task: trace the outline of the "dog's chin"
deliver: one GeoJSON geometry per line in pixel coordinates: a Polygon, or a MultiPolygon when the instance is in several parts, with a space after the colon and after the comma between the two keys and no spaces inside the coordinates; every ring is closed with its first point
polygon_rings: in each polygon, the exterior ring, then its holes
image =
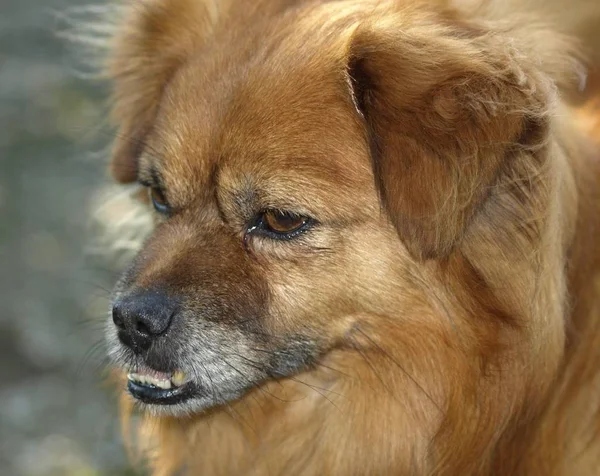
{"type": "Polygon", "coordinates": [[[207,368],[215,367],[208,364],[202,365],[205,374],[199,375],[191,368],[184,364],[180,365],[176,362],[170,362],[162,368],[147,362],[143,358],[134,356],[129,350],[117,344],[110,353],[113,367],[126,376],[123,385],[125,390],[132,398],[137,409],[154,416],[188,416],[208,411],[216,407],[225,405],[241,397],[260,381],[254,382],[250,375],[229,375],[224,379],[226,372],[211,376],[206,373],[207,368]]]}

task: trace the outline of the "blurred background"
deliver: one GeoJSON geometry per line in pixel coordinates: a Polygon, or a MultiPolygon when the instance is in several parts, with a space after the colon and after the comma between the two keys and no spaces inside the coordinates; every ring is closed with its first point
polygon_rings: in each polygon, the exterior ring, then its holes
{"type": "Polygon", "coordinates": [[[90,239],[97,231],[92,224],[90,209],[100,204],[95,192],[108,182],[105,150],[111,136],[102,125],[105,120],[105,91],[100,83],[76,75],[77,64],[72,55],[73,46],[57,34],[67,23],[59,16],[69,7],[85,6],[86,0],[0,0],[0,303],[0,475],[15,476],[28,475],[114,475],[135,474],[127,466],[117,422],[115,390],[103,382],[103,325],[107,315],[109,292],[118,270],[89,247],[90,239]]]}

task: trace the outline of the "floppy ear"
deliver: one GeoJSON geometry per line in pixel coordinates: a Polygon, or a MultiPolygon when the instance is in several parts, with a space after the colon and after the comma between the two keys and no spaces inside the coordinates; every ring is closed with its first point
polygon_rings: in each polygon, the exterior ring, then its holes
{"type": "Polygon", "coordinates": [[[130,2],[121,15],[120,25],[111,45],[111,54],[108,60],[107,73],[113,83],[113,118],[119,127],[113,147],[111,171],[115,179],[120,182],[131,182],[137,179],[137,164],[145,138],[153,124],[165,85],[194,48],[203,42],[210,33],[217,13],[216,8],[211,0],[142,0],[130,2]]]}
{"type": "Polygon", "coordinates": [[[392,31],[372,24],[359,27],[351,42],[348,67],[357,107],[364,118],[369,140],[375,176],[382,201],[401,238],[413,256],[420,259],[444,257],[457,245],[471,220],[510,161],[518,152],[538,150],[547,137],[547,95],[549,80],[532,68],[507,45],[497,43],[497,39],[481,30],[430,25],[412,25],[392,31]]]}

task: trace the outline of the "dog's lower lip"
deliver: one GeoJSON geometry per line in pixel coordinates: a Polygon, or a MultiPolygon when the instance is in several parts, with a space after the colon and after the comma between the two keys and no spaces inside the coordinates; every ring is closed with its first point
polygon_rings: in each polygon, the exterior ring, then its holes
{"type": "Polygon", "coordinates": [[[192,385],[188,383],[181,386],[165,389],[149,384],[140,383],[132,380],[128,380],[127,388],[131,395],[136,399],[146,404],[165,405],[171,405],[184,402],[185,401],[192,397],[193,391],[192,385]]]}
{"type": "Polygon", "coordinates": [[[135,372],[127,374],[128,382],[127,387],[131,395],[141,402],[149,404],[168,405],[179,403],[191,397],[192,391],[192,382],[186,381],[186,375],[180,370],[167,373],[155,370],[145,365],[139,365],[135,372]]]}

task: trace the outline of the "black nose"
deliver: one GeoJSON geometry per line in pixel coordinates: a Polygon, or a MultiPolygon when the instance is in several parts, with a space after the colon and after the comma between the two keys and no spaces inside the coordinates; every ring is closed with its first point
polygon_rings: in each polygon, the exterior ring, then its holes
{"type": "Polygon", "coordinates": [[[159,291],[139,291],[119,298],[114,304],[112,311],[113,321],[119,331],[120,340],[137,352],[147,350],[155,339],[167,331],[176,312],[176,304],[172,298],[159,291]]]}

